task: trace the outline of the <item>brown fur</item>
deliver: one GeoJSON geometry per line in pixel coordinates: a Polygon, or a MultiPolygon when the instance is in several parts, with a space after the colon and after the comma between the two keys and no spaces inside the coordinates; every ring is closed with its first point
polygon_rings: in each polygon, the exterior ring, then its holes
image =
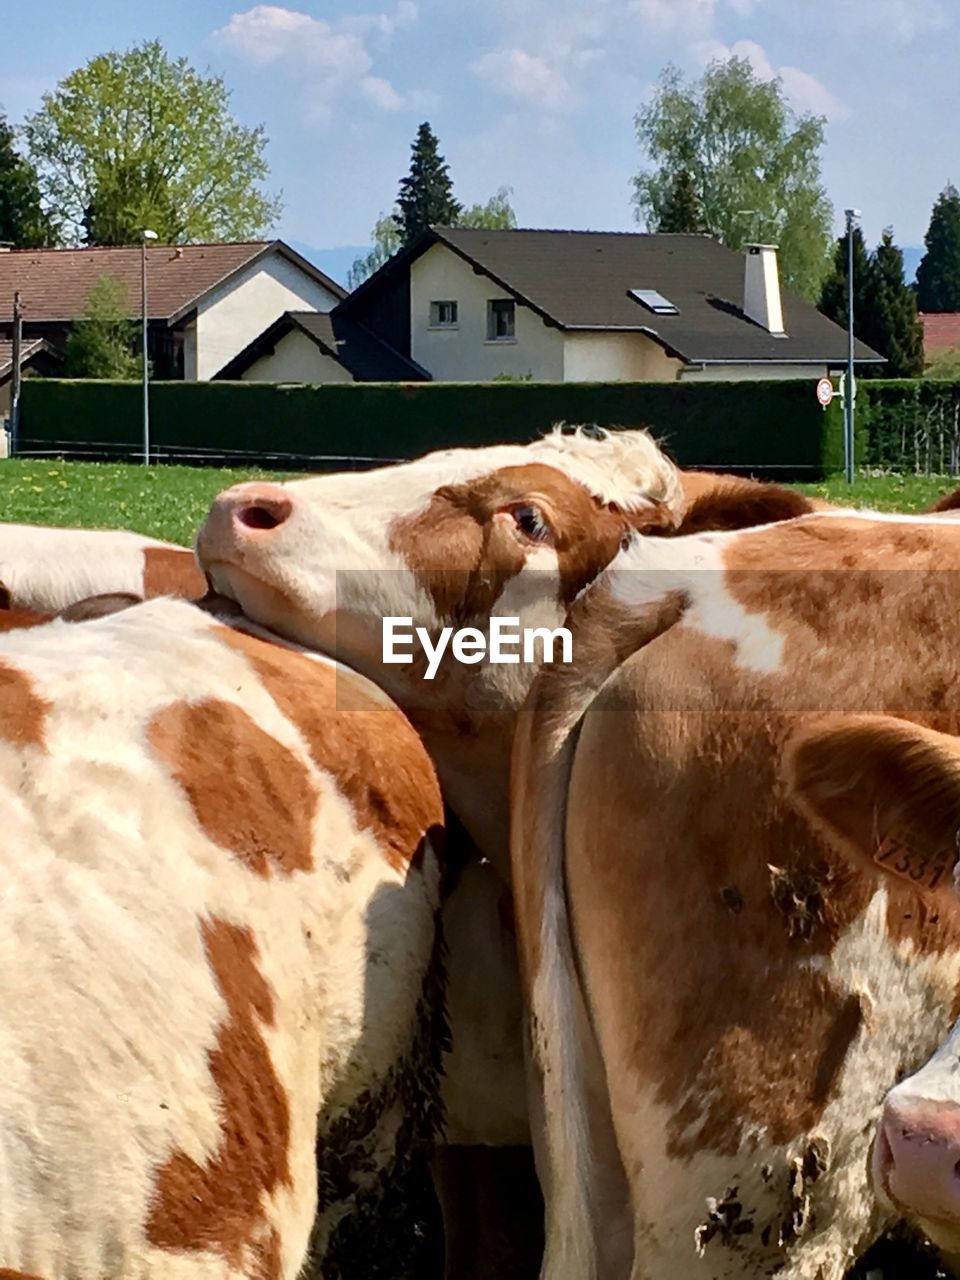
{"type": "Polygon", "coordinates": [[[425,836],[443,826],[443,813],[439,790],[412,728],[399,710],[373,700],[360,680],[289,650],[263,642],[241,632],[223,628],[222,639],[247,657],[280,709],[302,732],[316,766],[332,775],[340,791],[351,804],[358,826],[372,831],[392,866],[402,874],[418,863],[425,836]]]}
{"type": "Polygon", "coordinates": [[[950,511],[960,508],[960,487],[949,493],[938,498],[927,510],[932,513],[950,511]]]}
{"type": "Polygon", "coordinates": [[[707,472],[683,471],[680,475],[684,496],[684,510],[675,534],[684,535],[714,530],[730,530],[770,524],[792,519],[816,510],[812,501],[797,491],[776,484],[740,477],[719,475],[707,472]]]}
{"type": "Polygon", "coordinates": [[[81,622],[95,620],[124,610],[142,602],[142,597],[128,591],[102,594],[85,598],[62,609],[58,615],[62,620],[70,622],[81,622]]]}
{"type": "MultiPolygon", "coordinates": [[[[20,1271],[6,1268],[0,1268],[0,1280],[42,1280],[38,1276],[20,1271]]],[[[0,604],[0,608],[4,607],[0,604]]]]}
{"type": "Polygon", "coordinates": [[[45,723],[50,704],[35,692],[30,677],[18,669],[0,661],[0,737],[18,747],[26,745],[45,747],[45,723]]]}
{"type": "Polygon", "coordinates": [[[474,480],[438,489],[423,513],[397,521],[391,531],[390,548],[402,555],[426,591],[431,594],[442,617],[463,622],[489,614],[507,582],[523,568],[527,552],[536,544],[524,539],[510,520],[494,518],[528,504],[539,508],[551,532],[544,545],[555,547],[559,561],[561,597],[567,603],[611,561],[623,537],[632,530],[648,531],[672,522],[672,517],[660,503],[627,513],[602,503],[583,486],[549,465],[533,463],[500,469],[474,480]]]}
{"type": "Polygon", "coordinates": [[[282,1280],[282,1243],[279,1235],[274,1227],[256,1250],[255,1258],[250,1275],[250,1280],[282,1280]]]}
{"type": "Polygon", "coordinates": [[[143,586],[145,598],[167,595],[191,599],[201,598],[207,591],[206,580],[192,552],[174,548],[149,546],[143,549],[143,586]]]}
{"type": "Polygon", "coordinates": [[[274,1070],[260,1027],[273,1024],[273,996],[257,965],[257,945],[250,930],[217,918],[200,923],[207,957],[226,1005],[226,1018],[208,1055],[209,1071],[220,1098],[222,1126],[218,1149],[202,1166],[180,1151],[169,1157],[157,1172],[155,1194],[146,1227],[147,1239],[157,1248],[175,1251],[213,1251],[221,1254],[231,1266],[240,1267],[247,1249],[261,1250],[266,1232],[263,1199],[281,1185],[290,1185],[289,1156],[290,1117],[288,1100],[274,1070]]]}
{"type": "Polygon", "coordinates": [[[35,627],[50,621],[50,616],[30,610],[16,609],[4,609],[0,606],[0,632],[35,627]]]}
{"type": "Polygon", "coordinates": [[[312,868],[312,829],[317,797],[307,770],[296,755],[258,727],[245,711],[224,701],[207,700],[197,703],[176,702],[156,714],[148,730],[152,750],[166,764],[186,795],[202,828],[212,841],[233,854],[258,875],[267,878],[274,872],[286,875],[312,868]]]}

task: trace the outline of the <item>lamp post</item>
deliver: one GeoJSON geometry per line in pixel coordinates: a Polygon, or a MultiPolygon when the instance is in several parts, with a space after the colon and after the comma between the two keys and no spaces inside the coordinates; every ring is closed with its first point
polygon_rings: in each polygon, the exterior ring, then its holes
{"type": "Polygon", "coordinates": [[[156,241],[158,237],[156,232],[144,228],[141,237],[141,269],[142,357],[143,407],[143,433],[144,465],[150,464],[149,409],[149,379],[148,334],[147,284],[146,263],[146,247],[148,241],[156,241]]]}
{"type": "Polygon", "coordinates": [[[845,210],[848,257],[848,312],[847,335],[848,339],[847,368],[844,390],[844,451],[845,479],[848,484],[852,484],[854,479],[854,419],[855,403],[854,358],[854,291],[853,268],[853,238],[854,222],[860,215],[860,209],[851,208],[845,210]]]}

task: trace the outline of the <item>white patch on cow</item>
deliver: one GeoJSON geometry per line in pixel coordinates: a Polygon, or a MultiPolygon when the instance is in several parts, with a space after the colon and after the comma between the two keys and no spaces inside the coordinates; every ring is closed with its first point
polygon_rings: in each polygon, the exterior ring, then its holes
{"type": "Polygon", "coordinates": [[[0,904],[0,1046],[3,1075],[0,1116],[0,1258],[51,1280],[95,1280],[109,1272],[179,1280],[227,1280],[237,1274],[218,1253],[180,1254],[148,1247],[143,1233],[159,1166],[180,1150],[202,1165],[216,1154],[222,1133],[221,1100],[206,1065],[227,1009],[205,955],[199,923],[216,917],[251,930],[258,949],[257,966],[273,994],[274,1024],[259,1027],[290,1108],[290,1188],[279,1186],[263,1209],[282,1237],[288,1275],[304,1255],[316,1207],[316,1133],[381,1079],[405,1048],[432,942],[439,881],[434,859],[426,858],[422,878],[405,877],[393,868],[329,775],[315,767],[299,729],[283,715],[244,655],[221,642],[218,622],[191,606],[159,599],[81,626],[62,623],[0,635],[0,660],[28,673],[38,694],[48,701],[44,751],[31,750],[28,770],[16,748],[0,738],[0,861],[5,889],[0,904]],[[319,792],[312,871],[266,879],[253,874],[205,834],[180,786],[145,744],[151,716],[173,702],[209,698],[235,704],[299,759],[319,792]]]}
{"type": "Polygon", "coordinates": [[[0,523],[0,585],[8,588],[14,607],[54,613],[79,600],[108,591],[144,595],[144,549],[149,548],[185,549],[128,531],[62,528],[0,523]]]}
{"type": "Polygon", "coordinates": [[[728,534],[706,533],[671,540],[637,537],[613,560],[605,576],[612,597],[636,612],[660,601],[673,592],[682,592],[690,602],[681,624],[709,637],[730,642],[734,645],[733,662],[740,668],[760,674],[771,674],[781,669],[786,636],[771,626],[762,613],[748,611],[732,596],[727,587],[721,539],[742,536],[742,531],[728,534]]]}

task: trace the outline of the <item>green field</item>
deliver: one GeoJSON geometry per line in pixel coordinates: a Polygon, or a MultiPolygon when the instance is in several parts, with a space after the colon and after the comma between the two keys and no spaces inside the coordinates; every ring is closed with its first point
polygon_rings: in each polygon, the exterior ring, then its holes
{"type": "Polygon", "coordinates": [[[291,473],[270,473],[253,469],[224,469],[171,466],[146,467],[127,464],[21,460],[1,460],[0,465],[0,517],[1,521],[70,526],[123,528],[183,544],[191,544],[214,496],[221,490],[241,481],[259,478],[283,479],[291,473]]]}
{"type": "MultiPolygon", "coordinates": [[[[71,526],[125,528],[184,544],[191,544],[213,497],[222,489],[240,481],[262,477],[282,479],[290,473],[272,473],[250,469],[222,469],[175,466],[144,467],[126,464],[20,460],[1,460],[0,465],[0,520],[4,521],[71,526]]],[[[838,502],[887,510],[918,511],[927,507],[936,497],[959,486],[957,480],[946,476],[924,477],[910,476],[860,477],[851,489],[839,477],[814,485],[799,485],[800,490],[838,502]]]]}

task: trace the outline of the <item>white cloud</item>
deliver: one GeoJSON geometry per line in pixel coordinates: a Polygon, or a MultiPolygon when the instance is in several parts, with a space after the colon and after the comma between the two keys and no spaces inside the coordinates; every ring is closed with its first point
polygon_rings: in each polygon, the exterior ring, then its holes
{"type": "Polygon", "coordinates": [[[471,64],[471,71],[492,90],[506,96],[528,101],[548,111],[565,111],[574,105],[574,90],[561,66],[549,62],[543,57],[531,54],[520,48],[504,48],[484,55],[471,64]]]}
{"type": "Polygon", "coordinates": [[[762,46],[751,40],[740,40],[729,46],[718,40],[706,40],[697,45],[696,51],[704,63],[716,60],[725,61],[735,57],[747,60],[761,79],[767,80],[780,79],[785,93],[795,107],[803,111],[825,116],[829,119],[841,119],[849,114],[848,107],[812,74],[790,65],[775,66],[762,46]]]}
{"type": "Polygon", "coordinates": [[[259,4],[246,11],[233,14],[227,24],[213,34],[218,44],[255,66],[264,67],[282,64],[301,80],[313,115],[319,118],[330,116],[336,96],[356,92],[381,110],[393,112],[413,104],[417,95],[403,95],[384,77],[373,74],[374,58],[367,43],[378,37],[386,39],[417,20],[418,9],[413,0],[399,0],[392,13],[349,16],[334,23],[277,5],[259,4]]]}

